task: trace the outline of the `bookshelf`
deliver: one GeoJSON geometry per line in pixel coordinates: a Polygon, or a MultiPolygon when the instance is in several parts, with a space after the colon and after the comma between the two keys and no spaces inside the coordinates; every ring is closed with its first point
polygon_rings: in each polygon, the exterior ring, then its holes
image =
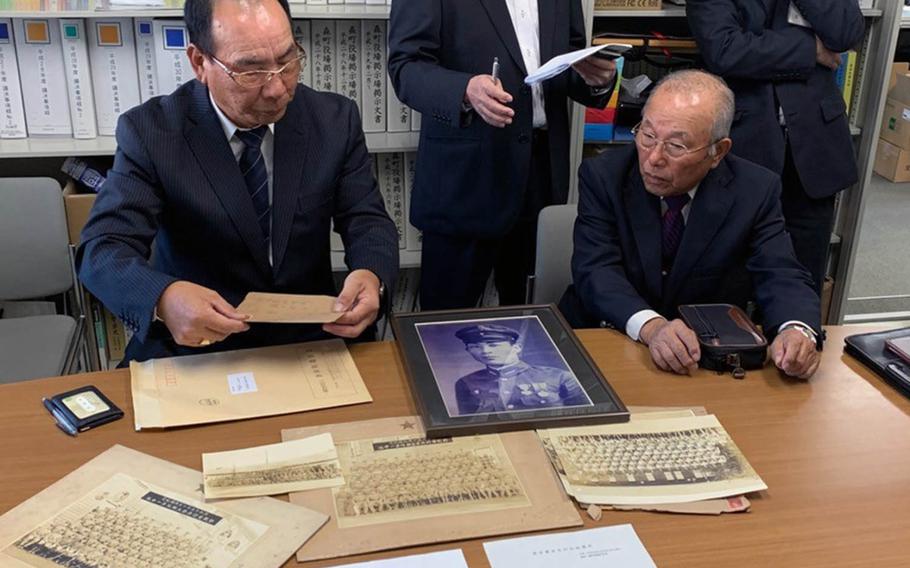
{"type": "MultiPolygon", "coordinates": [[[[134,18],[140,17],[151,18],[183,18],[183,12],[182,8],[129,8],[131,9],[63,10],[0,10],[0,17],[13,18],[134,18]]],[[[309,19],[388,19],[391,7],[383,5],[311,5],[290,3],[292,18],[309,19]]]]}
{"type": "MultiPolygon", "coordinates": [[[[0,139],[0,159],[14,159],[44,157],[99,156],[114,155],[116,148],[116,139],[110,136],[101,136],[91,139],[79,139],[47,136],[49,137],[33,137],[18,139],[0,139]]],[[[377,132],[379,133],[365,133],[368,150],[372,153],[384,153],[416,151],[420,132],[377,132]]]]}

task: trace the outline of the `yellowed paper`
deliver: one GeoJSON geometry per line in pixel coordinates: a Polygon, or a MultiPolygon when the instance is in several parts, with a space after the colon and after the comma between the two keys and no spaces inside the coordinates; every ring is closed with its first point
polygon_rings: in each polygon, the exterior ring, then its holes
{"type": "Polygon", "coordinates": [[[645,505],[614,505],[606,507],[612,510],[632,511],[637,510],[657,512],[686,514],[719,515],[725,513],[734,513],[747,511],[751,504],[745,496],[730,497],[682,503],[672,503],[645,505]]]}
{"type": "Polygon", "coordinates": [[[715,417],[705,416],[636,420],[621,424],[542,430],[538,433],[568,493],[583,503],[619,505],[640,505],[690,502],[738,495],[767,488],[715,417]]]}
{"type": "Polygon", "coordinates": [[[283,323],[329,323],[334,322],[342,316],[344,312],[334,312],[333,308],[335,301],[335,297],[320,295],[278,294],[274,293],[250,292],[236,309],[239,312],[250,316],[249,322],[283,323]]]}
{"type": "Polygon", "coordinates": [[[309,343],[151,360],[141,363],[131,362],[130,370],[136,429],[171,427],[283,414],[367,402],[372,400],[347,348],[341,338],[309,343]]]}
{"type": "Polygon", "coordinates": [[[498,435],[432,439],[412,436],[403,436],[352,441],[338,445],[339,458],[347,484],[332,490],[338,527],[344,528],[462,514],[529,506],[530,502],[498,435]]]}
{"type": "Polygon", "coordinates": [[[205,495],[207,499],[243,497],[280,494],[326,487],[336,487],[344,484],[337,453],[330,434],[321,434],[310,438],[225,452],[205,453],[202,457],[205,495]]]}
{"type": "Polygon", "coordinates": [[[212,504],[202,502],[201,473],[119,446],[113,446],[69,475],[0,517],[0,566],[47,568],[64,565],[59,560],[67,557],[66,566],[127,566],[141,568],[217,566],[238,568],[242,566],[278,567],[324,524],[328,517],[308,509],[269,498],[241,499],[212,504]]]}
{"type": "Polygon", "coordinates": [[[326,526],[297,553],[300,562],[434,543],[497,535],[582,526],[582,521],[577,510],[563,491],[533,431],[509,432],[498,435],[498,444],[472,442],[472,438],[421,446],[420,452],[408,452],[406,448],[388,448],[386,440],[423,440],[426,434],[419,417],[405,416],[282,430],[282,440],[293,440],[323,432],[330,432],[339,450],[339,459],[344,463],[345,443],[350,453],[357,448],[365,449],[357,458],[362,465],[371,460],[388,459],[396,464],[395,472],[385,467],[376,469],[375,479],[365,467],[353,476],[345,472],[346,485],[340,488],[291,493],[289,501],[333,516],[326,526]],[[454,454],[477,451],[478,455],[464,455],[451,463],[429,455],[425,450],[453,455],[449,447],[455,448],[454,454]],[[374,487],[381,502],[370,503],[367,487],[374,487]],[[511,493],[520,487],[528,506],[515,506],[522,497],[511,493]],[[372,439],[379,445],[375,448],[352,443],[372,439]],[[518,477],[518,486],[504,474],[518,477]],[[496,465],[489,467],[484,463],[496,459],[496,465]],[[488,474],[490,481],[479,481],[480,477],[488,474]],[[434,514],[442,508],[448,509],[446,514],[434,514]],[[431,480],[438,480],[439,486],[434,488],[431,480]],[[496,509],[485,506],[496,503],[496,509]],[[480,510],[467,510],[478,505],[480,510]],[[351,489],[347,495],[339,491],[351,489]]]}

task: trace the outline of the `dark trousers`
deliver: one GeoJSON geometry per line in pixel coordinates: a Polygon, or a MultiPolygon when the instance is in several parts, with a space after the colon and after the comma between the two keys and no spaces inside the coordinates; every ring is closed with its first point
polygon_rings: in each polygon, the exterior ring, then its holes
{"type": "Polygon", "coordinates": [[[533,273],[535,258],[537,217],[543,207],[553,204],[548,142],[545,131],[535,130],[532,142],[532,156],[527,187],[520,217],[507,234],[499,238],[483,239],[428,232],[423,233],[421,261],[420,306],[424,310],[472,308],[477,305],[492,271],[501,306],[525,304],[527,276],[533,273]]]}
{"type": "Polygon", "coordinates": [[[786,228],[791,238],[797,258],[811,274],[817,292],[820,297],[825,275],[831,232],[833,224],[836,195],[818,199],[814,199],[807,195],[792,160],[790,145],[788,140],[784,169],[782,173],[782,205],[786,228]]]}

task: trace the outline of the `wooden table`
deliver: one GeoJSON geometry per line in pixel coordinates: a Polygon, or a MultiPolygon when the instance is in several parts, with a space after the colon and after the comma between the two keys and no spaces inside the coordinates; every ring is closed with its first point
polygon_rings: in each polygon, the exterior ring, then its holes
{"type": "MultiPolygon", "coordinates": [[[[752,498],[752,512],[713,517],[632,512],[606,512],[599,524],[585,518],[587,527],[631,523],[658,566],[800,566],[847,566],[880,567],[910,566],[910,402],[842,351],[844,335],[877,329],[866,326],[830,327],[821,369],[810,382],[788,380],[772,369],[749,372],[745,381],[701,371],[694,377],[678,377],[654,370],[645,348],[610,330],[585,330],[578,334],[627,405],[704,406],[717,416],[770,488],[752,498]]],[[[375,400],[373,404],[161,432],[134,432],[127,370],[23,382],[0,387],[0,514],[35,494],[116,442],[195,469],[201,469],[201,453],[279,442],[282,428],[412,414],[414,410],[394,343],[374,343],[351,347],[354,358],[375,400]],[[86,384],[96,385],[127,412],[124,419],[71,439],[58,430],[40,403],[41,398],[86,384]]],[[[311,564],[306,566],[332,566],[352,561],[461,547],[472,567],[488,567],[479,539],[311,564]]]]}

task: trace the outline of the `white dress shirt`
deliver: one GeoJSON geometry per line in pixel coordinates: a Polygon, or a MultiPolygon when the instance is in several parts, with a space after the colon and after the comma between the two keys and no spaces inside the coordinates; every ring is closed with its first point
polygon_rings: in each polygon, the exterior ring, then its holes
{"type": "MultiPolygon", "coordinates": [[[[238,163],[246,145],[234,134],[238,130],[251,130],[238,127],[222,112],[209,92],[210,101],[215,112],[218,117],[235,159],[238,163]]],[[[274,148],[274,123],[270,123],[264,135],[261,147],[261,151],[267,172],[268,186],[268,198],[270,206],[273,202],[273,170],[274,148]]],[[[268,255],[270,264],[272,263],[272,245],[270,238],[268,255]]],[[[270,233],[272,220],[270,215],[270,233]]]]}
{"type": "MultiPolygon", "coordinates": [[[[625,328],[626,333],[633,341],[639,341],[642,327],[648,322],[656,318],[664,318],[654,310],[648,309],[638,311],[627,320],[625,328]]],[[[690,200],[681,210],[684,222],[688,222],[689,214],[698,189],[698,184],[693,189],[688,192],[690,200]]],[[[815,333],[810,326],[797,320],[791,320],[781,324],[778,329],[778,333],[788,326],[793,325],[800,325],[808,331],[815,337],[815,333]]],[[[661,197],[661,216],[666,213],[668,207],[661,197]]]]}
{"type": "MultiPolygon", "coordinates": [[[[539,22],[537,0],[505,0],[515,30],[525,67],[528,74],[533,73],[541,66],[540,55],[539,22]]],[[[542,84],[538,83],[532,86],[533,128],[543,128],[547,125],[542,84]]]]}

